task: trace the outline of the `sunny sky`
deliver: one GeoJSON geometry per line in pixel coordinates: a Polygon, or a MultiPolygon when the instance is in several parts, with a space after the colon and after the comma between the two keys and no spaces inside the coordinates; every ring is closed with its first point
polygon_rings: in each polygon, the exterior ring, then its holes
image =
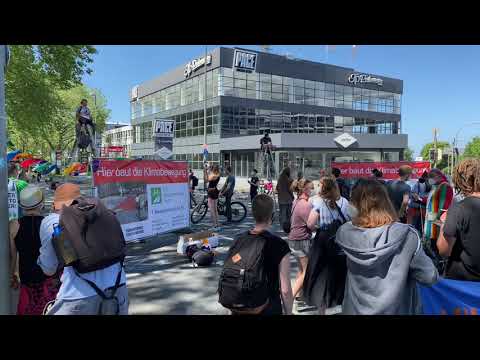
{"type": "MultiPolygon", "coordinates": [[[[476,115],[475,107],[480,103],[478,82],[480,78],[480,46],[427,46],[423,45],[401,46],[358,45],[356,55],[352,55],[352,46],[337,46],[327,54],[325,45],[273,45],[271,51],[281,55],[290,54],[299,58],[341,66],[354,68],[358,71],[402,79],[404,83],[404,91],[402,101],[402,132],[408,134],[410,147],[414,149],[417,155],[424,143],[432,141],[434,127],[439,128],[439,139],[451,142],[459,129],[464,125],[473,122],[480,122],[480,116],[476,115]]],[[[129,93],[131,87],[160,75],[204,53],[204,45],[172,45],[130,46],[108,45],[97,46],[98,54],[94,57],[93,74],[84,78],[84,83],[88,86],[100,89],[107,98],[108,106],[112,111],[110,121],[128,123],[130,118],[129,93]]],[[[470,138],[480,133],[480,125],[468,126],[461,132],[459,146],[463,147],[470,138]]],[[[236,45],[246,48],[260,50],[256,45],[236,45]]],[[[213,49],[219,45],[210,45],[208,49],[213,49]]],[[[224,45],[230,47],[235,45],[224,45]]]]}

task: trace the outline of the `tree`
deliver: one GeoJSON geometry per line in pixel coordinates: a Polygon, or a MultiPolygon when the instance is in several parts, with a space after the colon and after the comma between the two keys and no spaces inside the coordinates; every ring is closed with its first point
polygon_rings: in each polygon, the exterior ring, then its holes
{"type": "Polygon", "coordinates": [[[408,148],[404,149],[404,160],[407,161],[413,161],[413,156],[414,152],[410,147],[406,147],[408,148]]]}
{"type": "MultiPolygon", "coordinates": [[[[424,145],[421,151],[421,156],[425,159],[423,160],[427,160],[430,158],[429,153],[430,149],[431,149],[435,148],[434,147],[433,141],[432,143],[428,143],[424,145]]],[[[437,162],[437,168],[442,169],[443,169],[447,168],[448,164],[448,160],[444,157],[443,156],[442,160],[437,162]]],[[[446,149],[450,148],[450,144],[448,142],[444,141],[438,141],[437,144],[437,149],[446,149]]]]}
{"type": "Polygon", "coordinates": [[[473,157],[480,158],[480,137],[475,137],[466,145],[463,157],[473,157]]]}
{"type": "Polygon", "coordinates": [[[34,148],[42,152],[46,151],[45,144],[49,142],[50,130],[56,126],[61,128],[59,121],[64,114],[66,105],[62,97],[62,92],[81,84],[81,79],[84,74],[90,74],[92,70],[87,66],[93,62],[92,55],[96,53],[96,49],[89,45],[14,45],[10,47],[11,53],[11,60],[7,69],[5,81],[7,122],[11,141],[18,147],[17,143],[27,146],[34,145],[34,148]]]}

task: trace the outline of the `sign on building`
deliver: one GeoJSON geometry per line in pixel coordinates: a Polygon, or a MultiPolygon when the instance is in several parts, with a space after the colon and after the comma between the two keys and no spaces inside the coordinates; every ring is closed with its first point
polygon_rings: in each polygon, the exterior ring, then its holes
{"type": "Polygon", "coordinates": [[[256,69],[257,58],[257,54],[253,52],[250,52],[242,50],[235,50],[234,55],[234,60],[233,67],[238,69],[251,71],[255,71],[256,69]]]}
{"type": "Polygon", "coordinates": [[[210,65],[212,60],[212,56],[207,54],[206,58],[204,57],[196,59],[193,60],[186,64],[184,72],[184,77],[188,77],[194,72],[198,69],[206,65],[210,65]]]}
{"type": "Polygon", "coordinates": [[[173,142],[175,127],[175,123],[173,120],[157,119],[154,122],[153,132],[154,148],[154,154],[164,160],[171,160],[173,153],[173,142]]]}
{"type": "Polygon", "coordinates": [[[357,142],[357,139],[347,133],[343,133],[343,134],[335,138],[334,139],[335,142],[344,148],[347,148],[357,142]]]}
{"type": "Polygon", "coordinates": [[[353,73],[349,75],[348,80],[349,83],[357,84],[358,83],[373,83],[378,85],[379,86],[383,86],[383,79],[377,78],[370,75],[364,74],[353,73]]]}

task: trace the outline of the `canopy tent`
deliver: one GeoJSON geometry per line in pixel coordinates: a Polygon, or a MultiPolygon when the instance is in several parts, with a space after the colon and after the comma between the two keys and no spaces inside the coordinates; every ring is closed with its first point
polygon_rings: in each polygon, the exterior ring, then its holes
{"type": "Polygon", "coordinates": [[[21,151],[19,150],[14,150],[16,151],[9,152],[7,155],[7,160],[8,162],[13,161],[13,160],[17,155],[21,153],[21,151]]]}
{"type": "Polygon", "coordinates": [[[28,160],[24,160],[20,165],[22,168],[26,169],[30,166],[34,164],[36,164],[42,161],[41,159],[26,159],[28,160]]]}

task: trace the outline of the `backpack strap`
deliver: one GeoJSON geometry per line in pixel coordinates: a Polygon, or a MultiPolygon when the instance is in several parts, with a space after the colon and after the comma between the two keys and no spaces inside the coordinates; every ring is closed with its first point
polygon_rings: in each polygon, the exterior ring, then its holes
{"type": "Polygon", "coordinates": [[[334,202],[336,209],[341,217],[343,221],[343,223],[346,223],[347,221],[342,211],[341,210],[341,209],[336,202],[336,201],[334,202]]]}

